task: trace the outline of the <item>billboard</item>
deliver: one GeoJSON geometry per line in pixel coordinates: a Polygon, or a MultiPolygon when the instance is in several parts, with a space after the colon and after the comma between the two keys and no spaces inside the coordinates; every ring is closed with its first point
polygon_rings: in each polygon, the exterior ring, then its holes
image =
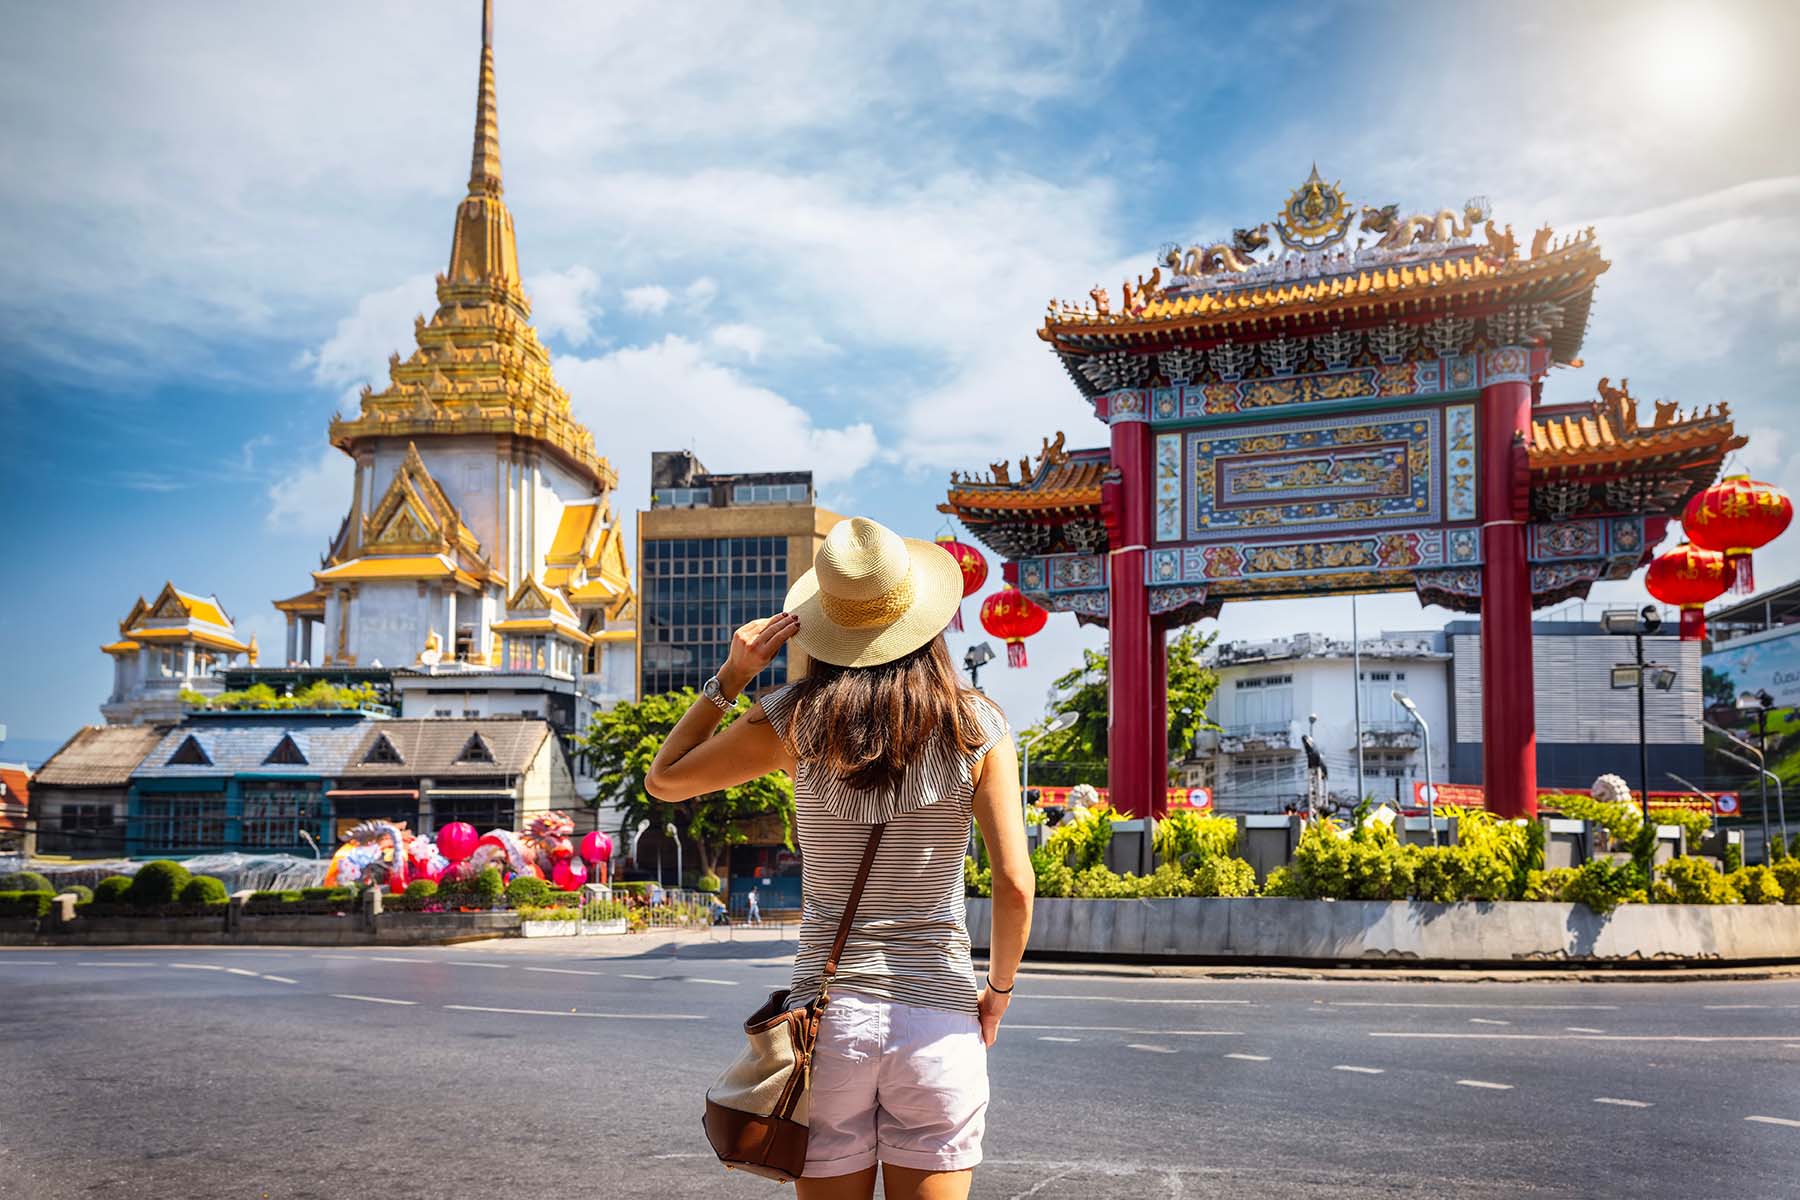
{"type": "Polygon", "coordinates": [[[1731,703],[1740,693],[1766,690],[1773,696],[1776,707],[1800,706],[1800,625],[1780,627],[1727,642],[1705,655],[1702,661],[1706,704],[1710,705],[1731,703]]]}

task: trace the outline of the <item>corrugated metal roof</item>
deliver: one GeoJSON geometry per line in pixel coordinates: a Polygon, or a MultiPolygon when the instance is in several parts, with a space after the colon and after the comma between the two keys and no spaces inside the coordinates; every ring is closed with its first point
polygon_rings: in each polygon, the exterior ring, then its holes
{"type": "Polygon", "coordinates": [[[123,786],[148,753],[164,736],[170,726],[144,724],[87,726],[80,730],[51,757],[35,775],[34,785],[40,787],[92,787],[123,786]]]}

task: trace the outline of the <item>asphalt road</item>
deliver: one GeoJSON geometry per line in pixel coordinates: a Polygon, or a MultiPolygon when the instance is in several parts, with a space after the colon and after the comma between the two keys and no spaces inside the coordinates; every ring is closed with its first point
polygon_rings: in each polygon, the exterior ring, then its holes
{"type": "MultiPolygon", "coordinates": [[[[768,1182],[722,1172],[697,1129],[701,1093],[737,1047],[736,1022],[785,979],[791,943],[709,944],[625,958],[561,940],[406,950],[142,949],[0,950],[0,1197],[10,1200],[110,1197],[299,1198],[765,1197],[783,1194],[768,1182]]],[[[1793,1197],[1800,1194],[1800,982],[1452,984],[1122,978],[1026,972],[991,1062],[994,1099],[976,1197],[1068,1197],[1793,1197]]]]}

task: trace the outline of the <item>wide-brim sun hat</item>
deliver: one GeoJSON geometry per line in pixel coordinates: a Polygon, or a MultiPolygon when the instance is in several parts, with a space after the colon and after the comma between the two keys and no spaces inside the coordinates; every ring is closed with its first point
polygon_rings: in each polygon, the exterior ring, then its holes
{"type": "Polygon", "coordinates": [[[859,517],[841,521],[831,529],[816,555],[814,565],[789,590],[783,608],[801,619],[792,641],[811,658],[842,667],[870,667],[893,661],[922,647],[946,630],[963,597],[963,575],[957,560],[934,542],[902,537],[877,522],[859,517]]]}

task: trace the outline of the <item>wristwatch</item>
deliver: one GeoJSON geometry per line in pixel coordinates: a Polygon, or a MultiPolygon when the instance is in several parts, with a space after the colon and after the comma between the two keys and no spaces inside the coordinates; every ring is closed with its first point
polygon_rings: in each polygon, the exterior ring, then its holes
{"type": "Polygon", "coordinates": [[[717,706],[724,713],[730,714],[736,707],[736,699],[728,700],[723,694],[719,678],[716,673],[704,683],[701,690],[703,695],[717,706]]]}

